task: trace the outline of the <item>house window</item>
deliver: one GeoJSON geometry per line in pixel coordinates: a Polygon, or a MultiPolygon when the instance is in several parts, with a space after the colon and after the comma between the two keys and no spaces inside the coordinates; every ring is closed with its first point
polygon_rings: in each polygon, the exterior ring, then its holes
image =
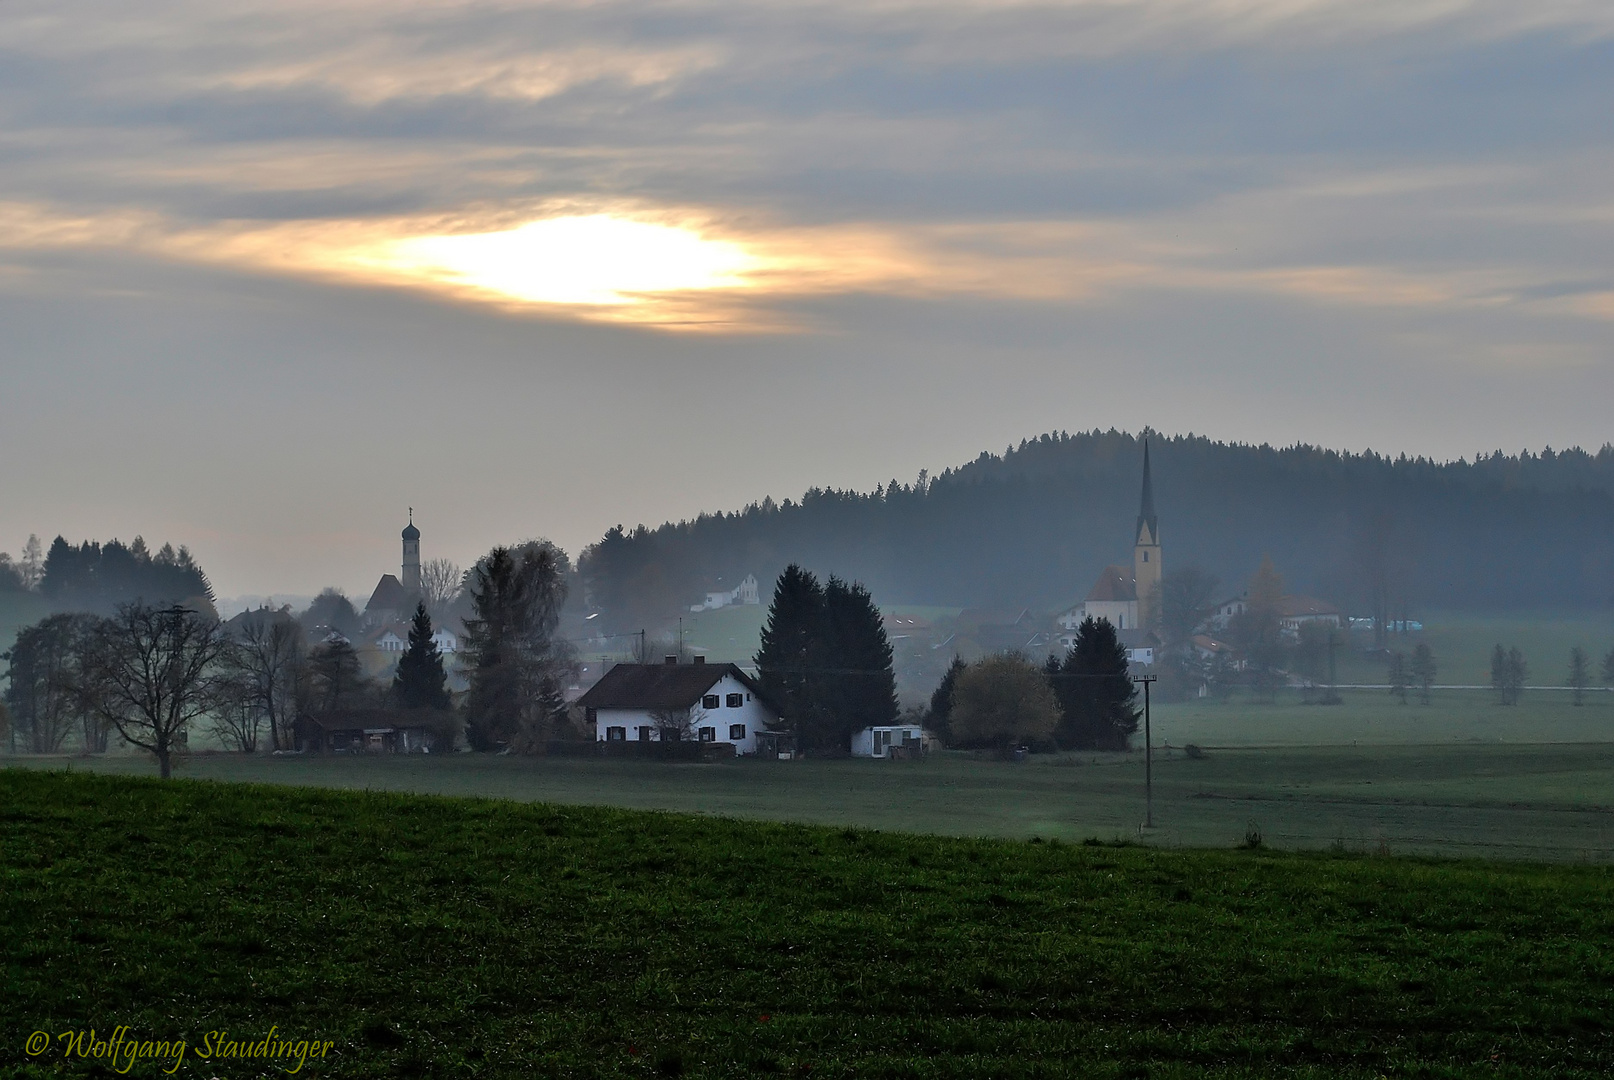
{"type": "Polygon", "coordinates": [[[1143,562],[1148,564],[1149,560],[1149,552],[1144,550],[1143,555],[1143,562]]]}
{"type": "Polygon", "coordinates": [[[703,708],[710,709],[714,709],[719,707],[720,701],[719,695],[712,694],[703,696],[702,703],[703,708]]]}
{"type": "Polygon", "coordinates": [[[699,740],[702,742],[715,742],[715,735],[716,729],[712,727],[704,727],[699,730],[699,740]]]}
{"type": "Polygon", "coordinates": [[[744,724],[736,724],[729,727],[729,737],[730,741],[735,742],[743,741],[746,736],[746,728],[744,724]]]}
{"type": "Polygon", "coordinates": [[[726,707],[733,708],[741,707],[744,702],[743,694],[738,693],[731,693],[726,696],[726,707]]]}
{"type": "Polygon", "coordinates": [[[619,726],[612,726],[607,728],[606,736],[608,741],[626,741],[626,728],[619,726]]]}
{"type": "Polygon", "coordinates": [[[639,726],[637,729],[639,741],[644,742],[651,741],[651,735],[653,728],[650,726],[639,726]]]}

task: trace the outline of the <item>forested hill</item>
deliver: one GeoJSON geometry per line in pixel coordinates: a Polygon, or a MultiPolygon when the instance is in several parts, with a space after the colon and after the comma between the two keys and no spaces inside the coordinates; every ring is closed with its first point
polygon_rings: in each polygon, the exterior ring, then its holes
{"type": "MultiPolygon", "coordinates": [[[[1342,453],[1304,446],[1282,449],[1151,434],[1150,441],[1165,568],[1198,564],[1236,591],[1268,553],[1291,588],[1366,611],[1376,589],[1395,610],[1600,607],[1614,603],[1614,448],[1486,456],[1450,462],[1342,453]]],[[[1142,436],[1096,432],[1046,435],[914,484],[891,483],[871,493],[815,489],[777,506],[770,501],[657,528],[614,529],[580,558],[591,604],[619,629],[655,625],[695,602],[720,579],[726,588],[753,572],[767,595],[780,568],[792,562],[866,583],[880,602],[1057,609],[1082,597],[1105,564],[1128,561],[1141,480],[1142,436]]]]}

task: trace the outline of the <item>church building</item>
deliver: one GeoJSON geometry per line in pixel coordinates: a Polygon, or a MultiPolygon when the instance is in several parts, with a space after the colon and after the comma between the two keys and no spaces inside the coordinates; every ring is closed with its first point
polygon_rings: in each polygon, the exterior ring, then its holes
{"type": "Polygon", "coordinates": [[[382,575],[364,610],[364,622],[371,627],[407,621],[412,617],[421,592],[420,531],[413,524],[411,507],[408,526],[402,532],[402,556],[401,577],[388,574],[382,575]]]}
{"type": "Polygon", "coordinates": [[[1116,564],[1105,567],[1084,600],[1061,613],[1058,620],[1063,630],[1059,640],[1065,648],[1073,647],[1076,630],[1086,618],[1107,619],[1121,634],[1122,640],[1135,652],[1146,647],[1152,656],[1152,648],[1145,643],[1147,629],[1157,622],[1162,566],[1158,520],[1154,504],[1149,447],[1145,441],[1140,508],[1135,527],[1132,567],[1116,564]]]}

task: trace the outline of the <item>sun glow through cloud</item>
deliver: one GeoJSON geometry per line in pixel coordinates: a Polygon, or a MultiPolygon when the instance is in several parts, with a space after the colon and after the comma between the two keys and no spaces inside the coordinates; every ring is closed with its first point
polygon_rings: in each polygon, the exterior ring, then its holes
{"type": "Polygon", "coordinates": [[[657,294],[748,287],[747,275],[760,268],[761,260],[730,241],[708,239],[689,229],[597,214],[537,220],[510,230],[471,234],[416,237],[387,242],[378,253],[362,259],[405,276],[436,281],[522,302],[564,305],[632,305],[657,294]]]}

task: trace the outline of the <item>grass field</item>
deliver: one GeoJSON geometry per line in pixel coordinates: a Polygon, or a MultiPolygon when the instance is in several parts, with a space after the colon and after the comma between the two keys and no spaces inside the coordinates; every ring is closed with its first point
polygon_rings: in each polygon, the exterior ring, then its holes
{"type": "MultiPolygon", "coordinates": [[[[1519,613],[1490,617],[1466,613],[1432,612],[1421,618],[1426,630],[1410,637],[1391,636],[1387,647],[1410,654],[1420,641],[1430,645],[1439,666],[1438,682],[1462,684],[1489,684],[1491,651],[1497,643],[1522,649],[1531,672],[1530,682],[1542,685],[1557,685],[1566,681],[1570,650],[1578,645],[1587,651],[1595,678],[1603,657],[1614,647],[1614,613],[1557,612],[1519,613]]],[[[1380,659],[1343,649],[1338,654],[1338,674],[1340,682],[1379,683],[1386,681],[1387,665],[1380,659]]]]}
{"type": "MultiPolygon", "coordinates": [[[[327,1052],[300,1071],[314,1077],[750,1076],[849,1077],[1596,1077],[1613,1070],[1614,871],[1602,868],[1226,850],[1185,852],[1120,847],[937,838],[598,809],[45,773],[0,770],[4,1045],[0,1065],[19,1076],[112,1075],[104,1061],[62,1060],[58,1032],[126,1025],[132,1038],[186,1042],[176,1075],[227,1078],[283,1075],[288,1062],[216,1057],[219,1041],[313,1041],[327,1052]],[[47,1033],[42,1054],[27,1055],[29,1033],[47,1033]]],[[[157,1076],[174,1061],[139,1059],[129,1075],[157,1076]]]]}
{"type": "MultiPolygon", "coordinates": [[[[531,759],[464,754],[435,757],[288,757],[197,755],[180,767],[184,777],[290,785],[400,791],[665,810],[946,835],[1076,840],[1130,838],[1161,846],[1227,846],[1240,841],[1252,824],[1278,847],[1614,862],[1614,744],[1464,744],[1213,748],[1203,760],[1188,759],[1180,750],[1158,752],[1154,769],[1155,829],[1146,831],[1142,755],[1065,755],[1015,764],[944,753],[922,762],[808,760],[790,763],[736,762],[679,765],[615,760],[531,759]]],[[[18,764],[151,776],[154,767],[141,757],[111,756],[98,759],[11,759],[18,764]]]]}
{"type": "Polygon", "coordinates": [[[1366,743],[1518,743],[1614,741],[1614,694],[1600,688],[1587,691],[1582,707],[1574,707],[1570,693],[1553,690],[1527,691],[1518,706],[1498,706],[1492,694],[1483,690],[1436,690],[1428,706],[1417,704],[1415,691],[1404,706],[1385,690],[1341,690],[1341,704],[1328,706],[1303,704],[1298,690],[1282,689],[1273,703],[1255,702],[1243,691],[1226,701],[1199,699],[1180,704],[1161,703],[1152,708],[1155,744],[1264,745],[1348,745],[1366,743]]]}

